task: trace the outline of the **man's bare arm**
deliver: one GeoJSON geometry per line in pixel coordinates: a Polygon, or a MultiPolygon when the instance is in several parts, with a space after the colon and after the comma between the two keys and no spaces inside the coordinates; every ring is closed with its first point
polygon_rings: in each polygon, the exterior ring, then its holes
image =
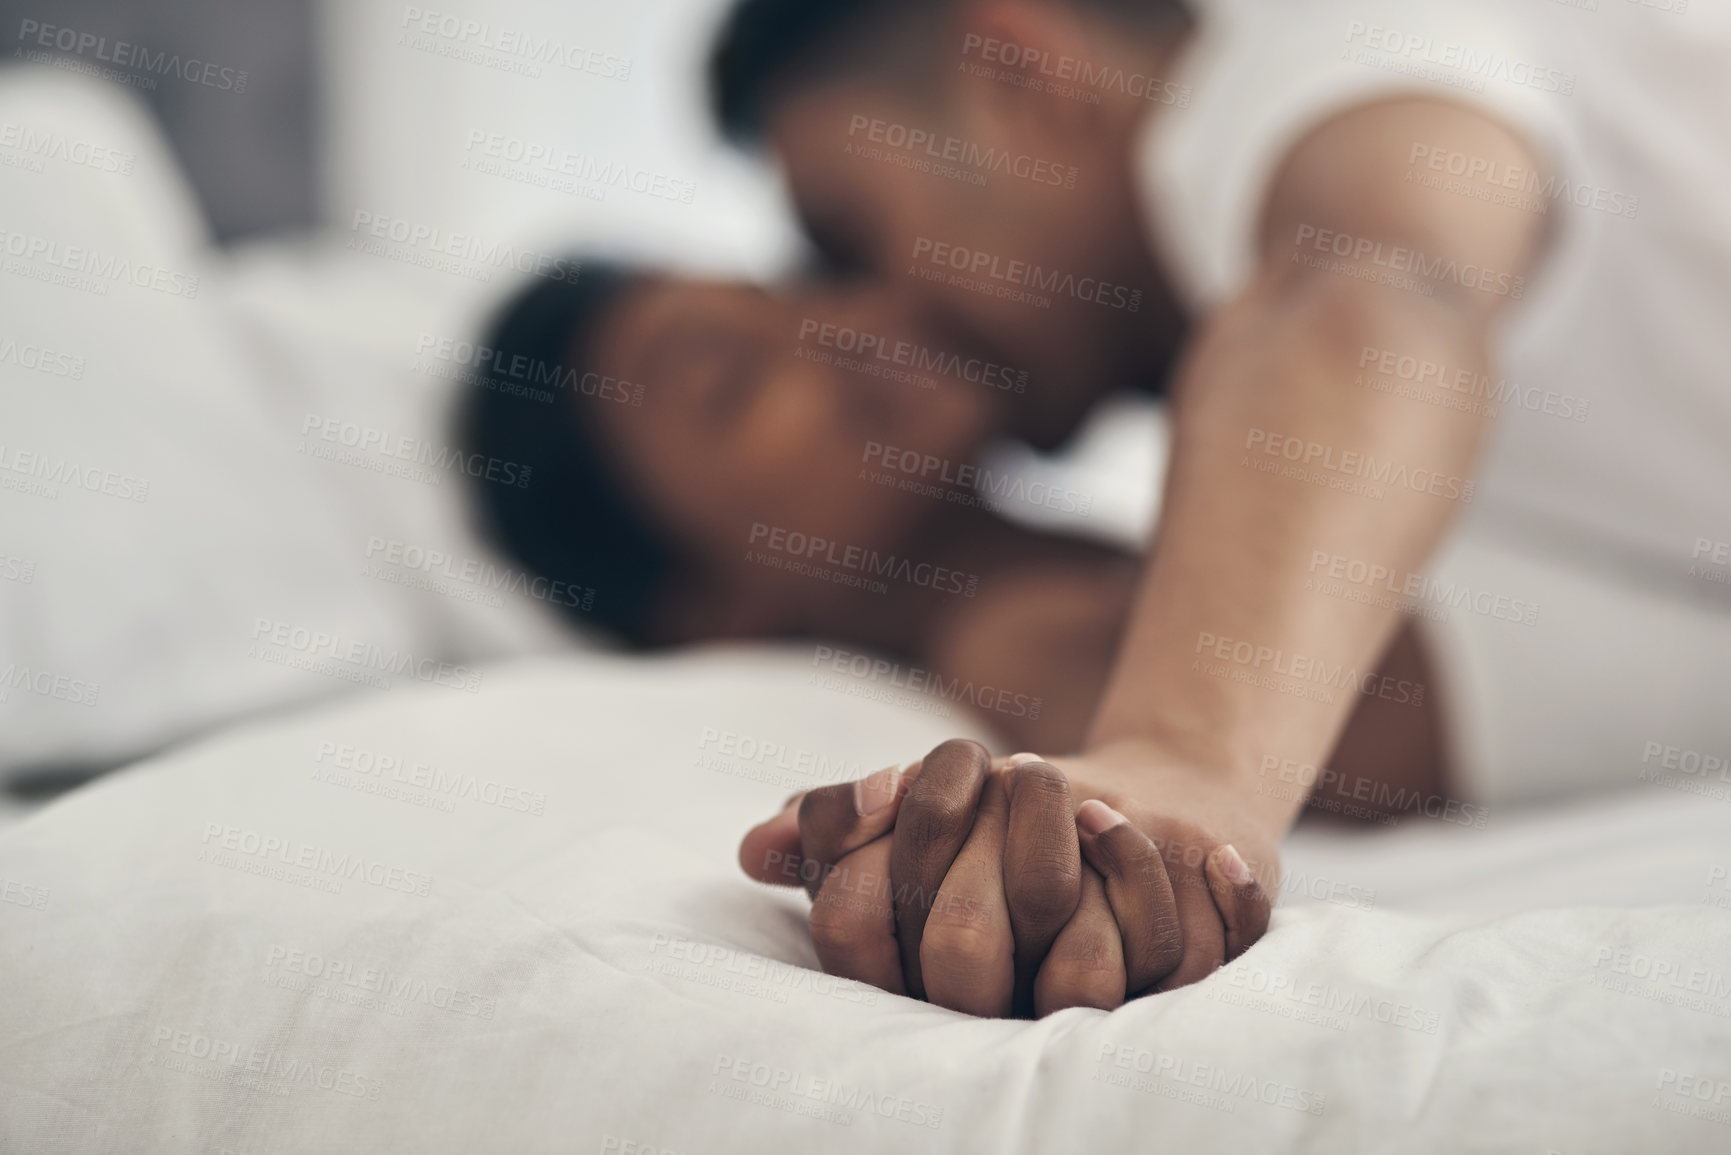
{"type": "Polygon", "coordinates": [[[1246,293],[1210,320],[1183,372],[1175,400],[1175,440],[1162,523],[1114,673],[1090,734],[1089,751],[1139,747],[1245,785],[1240,796],[1273,829],[1284,830],[1303,801],[1255,793],[1247,781],[1268,754],[1318,765],[1330,752],[1361,692],[1413,695],[1415,689],[1347,681],[1351,671],[1368,678],[1397,625],[1397,612],[1307,590],[1314,557],[1323,554],[1384,566],[1396,576],[1419,570],[1472,492],[1470,478],[1490,426],[1486,418],[1367,387],[1383,351],[1455,372],[1489,373],[1489,341],[1498,319],[1517,301],[1544,241],[1543,217],[1422,186],[1414,152],[1437,146],[1517,167],[1538,166],[1526,144],[1500,124],[1468,108],[1436,101],[1409,100],[1362,107],[1319,128],[1294,151],[1277,177],[1264,211],[1260,271],[1246,293]]]}
{"type": "MultiPolygon", "coordinates": [[[[1483,418],[1362,384],[1384,352],[1471,375],[1489,372],[1489,338],[1530,274],[1544,240],[1543,219],[1406,180],[1416,146],[1460,151],[1508,166],[1537,166],[1527,146],[1496,122],[1452,104],[1414,100],[1359,108],[1320,128],[1297,147],[1275,180],[1264,214],[1260,270],[1244,294],[1209,320],[1182,373],[1175,406],[1175,440],[1162,523],[1104,701],[1080,756],[1055,759],[1076,802],[1088,864],[1112,879],[1099,847],[1143,836],[1149,852],[1131,873],[1146,883],[1163,870],[1168,885],[1106,891],[1121,934],[1180,946],[1126,972],[1127,996],[1194,983],[1264,932],[1278,881],[1278,843],[1304,800],[1256,790],[1258,767],[1268,755],[1320,764],[1332,748],[1361,692],[1415,695],[1415,689],[1369,681],[1398,621],[1396,612],[1306,589],[1315,556],[1355,559],[1400,574],[1419,570],[1469,496],[1469,478],[1489,430],[1483,418]]],[[[823,859],[822,841],[790,812],[751,832],[742,851],[748,872],[765,851],[823,859]]],[[[855,918],[838,937],[898,946],[925,959],[917,926],[884,916],[868,926],[855,918]]],[[[963,805],[896,830],[895,838],[928,842],[968,831],[975,809],[963,805]]],[[[1003,887],[1025,886],[1053,872],[1005,862],[1003,887]]],[[[888,861],[891,889],[926,886],[888,861]]]]}

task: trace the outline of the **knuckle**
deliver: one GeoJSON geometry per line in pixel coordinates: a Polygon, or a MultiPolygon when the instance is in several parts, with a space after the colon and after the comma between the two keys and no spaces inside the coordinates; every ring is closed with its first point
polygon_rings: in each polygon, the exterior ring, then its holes
{"type": "Polygon", "coordinates": [[[1114,861],[1128,865],[1156,865],[1162,862],[1161,848],[1153,839],[1135,827],[1133,823],[1126,822],[1113,827],[1100,836],[1099,843],[1114,861]]]}
{"type": "Polygon", "coordinates": [[[1033,762],[1010,768],[1005,772],[1005,783],[1013,799],[1067,806],[1070,795],[1068,779],[1058,768],[1048,763],[1033,762]]]}
{"type": "Polygon", "coordinates": [[[1138,964],[1157,979],[1173,972],[1184,959],[1185,945],[1182,931],[1175,916],[1158,920],[1146,944],[1139,948],[1138,964]]]}
{"type": "Polygon", "coordinates": [[[948,739],[936,747],[928,757],[928,761],[938,761],[946,765],[954,761],[965,765],[970,764],[980,767],[990,766],[990,754],[983,745],[970,739],[948,739]]]}
{"type": "Polygon", "coordinates": [[[1097,958],[1090,951],[1050,962],[1041,976],[1041,1003],[1048,1008],[1087,1007],[1110,1010],[1120,1005],[1125,997],[1125,978],[1123,968],[1115,964],[1102,946],[1097,958]]]}
{"type": "Polygon", "coordinates": [[[848,955],[856,952],[870,942],[873,936],[872,922],[865,912],[856,909],[856,902],[826,891],[813,903],[809,920],[809,928],[814,943],[820,951],[831,954],[848,955]]]}
{"type": "Polygon", "coordinates": [[[898,816],[897,833],[905,836],[910,847],[917,854],[952,841],[971,828],[973,809],[966,798],[947,792],[927,792],[917,799],[910,798],[898,816]]]}
{"type": "Polygon", "coordinates": [[[1064,925],[1073,915],[1081,899],[1081,876],[1079,864],[1066,858],[1054,856],[1048,860],[1032,858],[1005,879],[1006,896],[1018,928],[1026,933],[1054,930],[1064,925]]]}
{"type": "Polygon", "coordinates": [[[1055,959],[1062,973],[1083,977],[1103,975],[1121,978],[1122,970],[1118,952],[1107,932],[1103,929],[1073,934],[1067,937],[1055,959]]]}
{"type": "Polygon", "coordinates": [[[921,943],[920,956],[922,970],[954,974],[976,974],[1008,955],[1009,948],[1001,933],[982,920],[957,918],[945,915],[928,921],[921,943]]]}

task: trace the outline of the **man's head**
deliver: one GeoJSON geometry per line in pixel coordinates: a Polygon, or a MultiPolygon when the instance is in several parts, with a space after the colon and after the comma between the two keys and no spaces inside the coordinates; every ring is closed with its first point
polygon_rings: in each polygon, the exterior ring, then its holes
{"type": "MultiPolygon", "coordinates": [[[[875,288],[817,286],[772,293],[749,285],[626,273],[589,264],[575,282],[538,281],[507,306],[486,342],[492,372],[470,393],[461,435],[469,450],[531,468],[528,486],[476,483],[484,518],[501,545],[538,574],[596,590],[588,620],[640,645],[705,635],[777,633],[796,606],[762,568],[743,564],[758,525],[820,536],[847,546],[887,550],[943,505],[864,478],[889,446],[964,465],[1002,421],[1001,395],[1015,384],[1000,371],[995,380],[970,370],[981,363],[932,344],[893,297],[875,288]]],[[[795,584],[792,599],[832,594],[821,582],[795,584]]]]}
{"type": "Polygon", "coordinates": [[[976,339],[990,341],[1049,380],[1081,381],[1159,362],[1166,354],[1156,347],[1176,326],[1166,285],[1149,255],[1132,168],[1133,142],[1146,117],[1187,99],[1169,72],[1189,22],[1178,0],[744,0],[724,30],[711,62],[712,99],[722,127],[735,141],[776,151],[811,237],[836,265],[882,278],[976,339]]]}

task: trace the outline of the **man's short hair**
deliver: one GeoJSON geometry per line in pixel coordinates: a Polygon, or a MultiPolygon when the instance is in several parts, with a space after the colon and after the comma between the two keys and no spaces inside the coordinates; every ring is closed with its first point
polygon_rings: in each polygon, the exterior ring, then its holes
{"type": "MultiPolygon", "coordinates": [[[[753,146],[762,140],[771,108],[788,89],[816,76],[833,76],[851,69],[903,79],[930,80],[934,61],[947,50],[938,36],[956,0],[740,0],[722,27],[709,59],[709,82],[711,110],[725,136],[739,145],[753,146]]],[[[1050,0],[1096,9],[1141,25],[1167,26],[1190,19],[1186,0],[1050,0]]]]}
{"type": "Polygon", "coordinates": [[[603,401],[581,394],[578,382],[593,364],[599,335],[621,300],[639,282],[633,275],[602,263],[584,262],[575,280],[537,279],[508,302],[495,317],[484,340],[491,366],[525,366],[538,384],[525,390],[521,381],[495,371],[477,376],[459,410],[457,435],[466,452],[530,467],[529,484],[520,487],[477,478],[471,488],[485,534],[509,557],[534,576],[564,584],[563,595],[546,599],[584,627],[601,629],[636,647],[654,641],[654,612],[677,558],[635,496],[615,455],[610,453],[593,420],[603,401]]]}

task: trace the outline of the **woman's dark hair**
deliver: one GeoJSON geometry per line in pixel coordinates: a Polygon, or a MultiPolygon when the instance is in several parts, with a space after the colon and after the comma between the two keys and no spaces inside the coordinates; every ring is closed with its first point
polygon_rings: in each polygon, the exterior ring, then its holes
{"type": "Polygon", "coordinates": [[[479,370],[459,408],[457,435],[467,454],[515,465],[517,478],[527,469],[527,484],[505,484],[477,476],[471,487],[485,534],[533,575],[558,583],[548,600],[586,627],[598,627],[639,648],[652,643],[652,614],[676,557],[629,491],[629,483],[594,425],[598,406],[621,403],[591,388],[598,338],[614,309],[637,281],[631,274],[607,264],[570,262],[581,271],[570,279],[535,279],[498,312],[475,358],[479,370]]]}

